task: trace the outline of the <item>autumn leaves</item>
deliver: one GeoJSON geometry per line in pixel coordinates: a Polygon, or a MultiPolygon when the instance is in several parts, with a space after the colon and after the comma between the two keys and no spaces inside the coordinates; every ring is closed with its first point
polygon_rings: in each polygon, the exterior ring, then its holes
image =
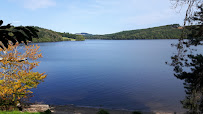
{"type": "Polygon", "coordinates": [[[19,103],[21,103],[30,96],[32,92],[32,91],[29,89],[36,88],[39,83],[44,82],[42,81],[46,78],[46,74],[37,72],[31,71],[40,63],[36,61],[37,59],[42,57],[41,52],[40,54],[39,46],[35,45],[29,45],[19,46],[19,42],[14,45],[10,44],[7,49],[4,49],[0,48],[0,99],[0,106],[1,110],[8,110],[10,106],[15,106],[19,103]]]}

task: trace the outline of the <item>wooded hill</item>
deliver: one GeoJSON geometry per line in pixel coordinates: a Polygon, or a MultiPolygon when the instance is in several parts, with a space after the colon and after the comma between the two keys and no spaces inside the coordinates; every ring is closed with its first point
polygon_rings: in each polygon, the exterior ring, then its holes
{"type": "Polygon", "coordinates": [[[126,40],[143,39],[177,39],[181,36],[182,26],[181,28],[179,24],[171,24],[173,25],[169,25],[156,27],[144,29],[132,30],[128,31],[124,31],[116,33],[103,35],[90,35],[84,37],[87,39],[97,39],[114,40],[126,40]]]}
{"type": "Polygon", "coordinates": [[[37,33],[39,38],[37,39],[38,38],[33,38],[33,42],[50,42],[63,41],[63,40],[62,36],[57,33],[57,32],[43,28],[38,27],[34,26],[34,28],[35,28],[40,31],[37,33]]]}
{"type": "Polygon", "coordinates": [[[83,36],[82,35],[78,35],[69,33],[63,33],[57,32],[43,28],[35,26],[32,27],[36,28],[36,29],[40,31],[37,33],[39,37],[37,40],[37,38],[33,38],[33,42],[51,42],[64,41],[64,37],[67,38],[66,41],[70,39],[71,42],[71,39],[75,39],[75,41],[81,41],[85,40],[83,36]],[[65,35],[68,34],[70,35],[65,35]]]}
{"type": "Polygon", "coordinates": [[[39,34],[39,39],[34,38],[33,41],[34,42],[52,42],[68,40],[69,41],[82,41],[86,39],[96,39],[115,40],[125,40],[144,39],[176,39],[180,38],[182,31],[182,26],[181,28],[179,24],[171,24],[173,25],[168,25],[156,27],[151,28],[134,30],[124,31],[116,33],[103,35],[90,35],[92,34],[84,35],[86,34],[82,35],[72,34],[67,32],[61,33],[62,32],[57,32],[43,28],[42,28],[35,26],[33,27],[36,28],[38,31],[39,29],[38,36],[39,34]]]}

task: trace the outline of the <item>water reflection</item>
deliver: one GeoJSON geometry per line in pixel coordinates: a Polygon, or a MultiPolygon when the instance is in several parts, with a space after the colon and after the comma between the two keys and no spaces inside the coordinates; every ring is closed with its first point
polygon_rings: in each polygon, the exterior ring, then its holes
{"type": "Polygon", "coordinates": [[[106,40],[88,40],[83,42],[69,42],[43,43],[39,43],[43,54],[40,65],[40,66],[35,69],[40,72],[46,72],[48,75],[44,83],[40,84],[34,91],[34,96],[31,101],[35,102],[43,102],[47,104],[63,105],[72,104],[80,106],[91,106],[96,107],[102,105],[103,108],[124,109],[146,111],[181,112],[181,106],[179,100],[184,98],[184,92],[181,80],[177,80],[173,75],[172,67],[165,65],[164,62],[170,59],[171,54],[176,50],[170,47],[170,43],[177,43],[177,40],[122,40],[118,41],[106,40]]]}

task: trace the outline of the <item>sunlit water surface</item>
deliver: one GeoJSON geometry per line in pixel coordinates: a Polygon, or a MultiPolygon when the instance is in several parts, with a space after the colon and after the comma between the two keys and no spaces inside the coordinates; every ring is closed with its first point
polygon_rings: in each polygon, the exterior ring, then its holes
{"type": "Polygon", "coordinates": [[[166,61],[170,61],[170,56],[177,50],[170,45],[173,43],[177,43],[177,40],[87,40],[85,41],[69,41],[49,43],[38,43],[42,51],[43,57],[39,66],[35,70],[40,72],[44,72],[48,75],[44,82],[39,85],[37,89],[34,89],[34,97],[32,98],[32,102],[41,102],[49,104],[60,105],[73,104],[79,106],[86,106],[101,107],[115,109],[123,109],[147,111],[181,111],[181,106],[180,102],[184,97],[185,95],[182,82],[173,76],[173,68],[165,64],[166,61]]]}

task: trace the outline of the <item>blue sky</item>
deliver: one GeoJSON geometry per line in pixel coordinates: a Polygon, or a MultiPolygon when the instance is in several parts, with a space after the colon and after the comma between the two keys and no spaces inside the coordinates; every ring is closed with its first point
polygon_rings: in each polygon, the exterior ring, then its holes
{"type": "Polygon", "coordinates": [[[179,11],[178,9],[174,9],[172,4],[170,0],[2,0],[0,10],[0,19],[4,20],[5,24],[11,23],[16,26],[21,25],[30,25],[39,26],[45,28],[51,29],[55,31],[75,33],[86,32],[94,34],[107,34],[127,30],[139,29],[158,26],[176,23],[182,25],[184,16],[184,10],[179,11]]]}

